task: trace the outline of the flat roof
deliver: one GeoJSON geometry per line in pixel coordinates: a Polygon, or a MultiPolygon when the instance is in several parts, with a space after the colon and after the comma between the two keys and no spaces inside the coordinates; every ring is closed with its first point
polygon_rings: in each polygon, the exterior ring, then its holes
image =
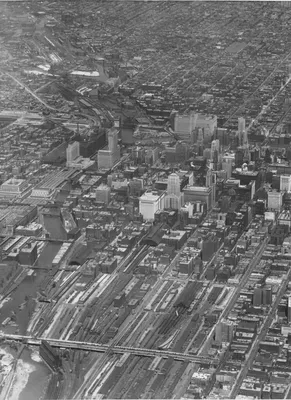
{"type": "Polygon", "coordinates": [[[9,178],[11,179],[9,179],[2,184],[5,185],[15,185],[19,186],[20,185],[24,182],[26,181],[22,179],[9,178]]]}
{"type": "Polygon", "coordinates": [[[183,190],[190,190],[200,192],[206,192],[210,190],[212,188],[207,187],[193,186],[188,186],[183,190]]]}
{"type": "Polygon", "coordinates": [[[99,75],[100,75],[98,71],[73,71],[69,74],[74,75],[84,76],[95,77],[99,77],[99,75]]]}

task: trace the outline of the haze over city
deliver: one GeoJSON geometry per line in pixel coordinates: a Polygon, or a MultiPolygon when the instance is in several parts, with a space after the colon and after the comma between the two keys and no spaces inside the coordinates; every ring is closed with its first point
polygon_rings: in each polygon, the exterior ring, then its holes
{"type": "Polygon", "coordinates": [[[91,0],[0,1],[0,400],[95,399],[286,399],[291,398],[291,117],[291,2],[195,1],[95,1],[91,0]]]}

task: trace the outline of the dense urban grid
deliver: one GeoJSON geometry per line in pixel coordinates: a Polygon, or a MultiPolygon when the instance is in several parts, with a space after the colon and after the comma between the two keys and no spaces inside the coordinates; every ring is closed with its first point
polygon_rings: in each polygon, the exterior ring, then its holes
{"type": "Polygon", "coordinates": [[[0,2],[0,395],[3,400],[135,398],[238,398],[283,399],[291,396],[291,2],[163,2],[68,0],[42,2],[0,2]]]}

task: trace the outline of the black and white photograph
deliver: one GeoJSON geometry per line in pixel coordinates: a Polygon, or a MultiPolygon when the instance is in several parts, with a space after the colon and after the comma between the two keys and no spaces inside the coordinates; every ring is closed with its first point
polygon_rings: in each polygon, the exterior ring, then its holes
{"type": "Polygon", "coordinates": [[[217,400],[291,399],[291,1],[122,0],[0,0],[0,400],[210,399],[217,400]]]}

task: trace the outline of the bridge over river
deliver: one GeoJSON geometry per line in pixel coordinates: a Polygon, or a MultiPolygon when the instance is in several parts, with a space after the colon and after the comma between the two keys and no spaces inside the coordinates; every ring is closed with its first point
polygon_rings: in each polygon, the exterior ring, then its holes
{"type": "Polygon", "coordinates": [[[175,360],[196,363],[212,363],[219,362],[212,357],[195,355],[187,353],[180,353],[167,350],[162,350],[152,349],[121,346],[112,346],[105,344],[67,340],[54,339],[50,338],[8,334],[0,334],[0,339],[4,340],[17,341],[31,345],[39,346],[43,340],[47,341],[51,346],[66,349],[72,349],[96,352],[106,352],[110,351],[114,353],[121,354],[127,353],[147,357],[153,357],[174,358],[175,360]]]}

